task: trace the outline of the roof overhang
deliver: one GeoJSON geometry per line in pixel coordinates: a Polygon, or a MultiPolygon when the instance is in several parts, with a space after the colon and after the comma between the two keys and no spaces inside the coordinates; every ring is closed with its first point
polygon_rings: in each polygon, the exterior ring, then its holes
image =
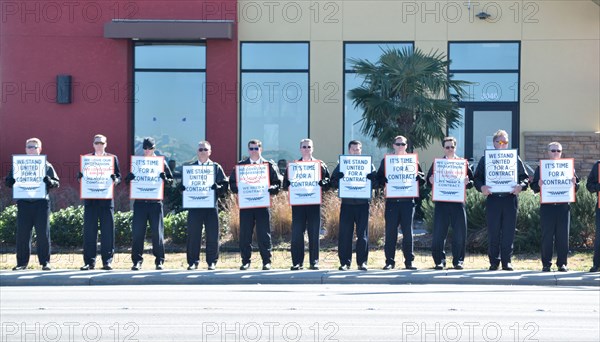
{"type": "Polygon", "coordinates": [[[152,40],[194,40],[217,39],[224,39],[231,40],[233,36],[234,23],[233,20],[139,20],[115,19],[104,24],[104,38],[121,39],[152,40]]]}

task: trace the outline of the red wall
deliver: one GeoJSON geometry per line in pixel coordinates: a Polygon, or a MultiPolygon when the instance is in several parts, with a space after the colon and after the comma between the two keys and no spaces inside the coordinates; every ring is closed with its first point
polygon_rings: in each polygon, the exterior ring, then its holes
{"type": "MultiPolygon", "coordinates": [[[[93,136],[98,133],[108,136],[107,150],[120,158],[121,169],[126,171],[132,149],[131,61],[132,41],[107,39],[103,37],[103,25],[114,18],[141,19],[236,19],[236,0],[227,0],[206,2],[194,1],[164,1],[92,2],[0,1],[0,80],[2,87],[2,96],[0,104],[0,157],[2,177],[8,173],[12,154],[24,153],[25,139],[38,136],[43,142],[43,153],[56,168],[63,185],[75,183],[74,175],[78,172],[79,155],[91,152],[93,136]],[[73,76],[73,104],[61,105],[55,103],[55,82],[57,74],[68,74],[73,76]]],[[[213,159],[223,164],[228,172],[235,163],[237,156],[237,33],[233,40],[212,40],[207,42],[207,86],[215,85],[207,94],[207,138],[213,145],[213,159]]]]}

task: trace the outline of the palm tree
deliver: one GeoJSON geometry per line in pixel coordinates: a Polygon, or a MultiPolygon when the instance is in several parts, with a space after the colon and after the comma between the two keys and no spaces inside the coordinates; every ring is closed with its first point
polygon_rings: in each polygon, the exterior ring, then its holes
{"type": "Polygon", "coordinates": [[[408,139],[410,148],[425,148],[435,140],[445,137],[446,127],[455,128],[459,126],[460,114],[457,103],[465,94],[464,88],[469,82],[453,80],[446,70],[450,62],[446,60],[446,56],[436,50],[427,55],[418,49],[412,50],[407,48],[401,49],[382,49],[383,53],[375,64],[362,59],[350,59],[357,76],[364,78],[362,85],[349,91],[349,96],[355,107],[363,110],[361,130],[363,134],[377,141],[377,147],[388,147],[396,135],[405,135],[408,139]]]}

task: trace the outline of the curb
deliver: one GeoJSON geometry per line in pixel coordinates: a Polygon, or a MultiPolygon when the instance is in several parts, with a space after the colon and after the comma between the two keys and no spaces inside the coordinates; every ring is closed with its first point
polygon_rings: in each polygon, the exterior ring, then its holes
{"type": "Polygon", "coordinates": [[[403,270],[383,271],[377,270],[365,271],[338,271],[334,270],[316,271],[303,270],[299,271],[276,270],[266,271],[240,271],[232,270],[200,271],[168,270],[164,271],[96,271],[63,270],[14,272],[10,271],[0,271],[0,286],[90,286],[113,285],[236,285],[259,284],[310,284],[315,285],[332,284],[453,284],[493,285],[576,286],[591,286],[600,287],[600,273],[574,272],[560,273],[556,272],[546,273],[531,271],[520,271],[508,272],[504,271],[464,270],[460,271],[452,270],[423,270],[411,271],[403,270]]]}

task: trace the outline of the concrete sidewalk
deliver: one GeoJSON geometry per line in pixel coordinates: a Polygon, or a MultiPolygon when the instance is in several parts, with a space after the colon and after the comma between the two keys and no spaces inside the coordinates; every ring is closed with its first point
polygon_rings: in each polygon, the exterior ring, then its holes
{"type": "Polygon", "coordinates": [[[169,270],[157,271],[104,271],[98,270],[90,271],[68,270],[38,271],[0,271],[0,286],[58,286],[123,285],[228,285],[251,284],[466,284],[489,285],[527,285],[550,286],[600,286],[600,273],[574,272],[551,272],[523,271],[449,270],[438,271],[427,269],[413,271],[405,270],[385,271],[381,270],[355,271],[320,270],[316,271],[305,270],[297,271],[279,270],[263,271],[255,270],[249,271],[229,270],[206,271],[169,270]]]}

